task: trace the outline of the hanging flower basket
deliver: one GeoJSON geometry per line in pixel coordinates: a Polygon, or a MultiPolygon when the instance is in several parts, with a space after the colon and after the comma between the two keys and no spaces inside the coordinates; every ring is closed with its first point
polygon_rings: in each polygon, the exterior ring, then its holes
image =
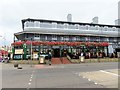
{"type": "Polygon", "coordinates": [[[17,41],[19,42],[15,42],[10,45],[19,46],[23,45],[23,42],[21,41],[17,41]]]}
{"type": "Polygon", "coordinates": [[[28,41],[22,42],[24,41],[20,41],[12,43],[12,45],[19,46],[23,45],[24,44],[30,45],[31,44],[34,46],[47,45],[52,46],[61,45],[74,46],[83,46],[81,45],[90,46],[106,46],[110,45],[106,42],[59,42],[51,41],[53,42],[45,41],[46,42],[38,41],[28,41]]]}

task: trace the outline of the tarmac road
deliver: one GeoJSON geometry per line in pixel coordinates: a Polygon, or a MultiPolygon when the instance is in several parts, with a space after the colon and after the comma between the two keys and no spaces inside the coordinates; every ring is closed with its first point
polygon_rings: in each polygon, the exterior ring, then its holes
{"type": "MultiPolygon", "coordinates": [[[[104,73],[99,70],[111,70],[111,74],[112,73],[119,74],[117,73],[116,73],[118,68],[118,62],[103,62],[101,63],[91,63],[75,64],[71,64],[63,65],[65,64],[57,65],[50,65],[52,66],[46,65],[35,65],[32,67],[29,66],[31,65],[20,65],[24,68],[22,69],[20,69],[14,68],[12,64],[1,64],[0,65],[2,65],[2,88],[38,88],[109,88],[109,86],[105,86],[108,84],[98,84],[94,83],[99,80],[97,80],[90,76],[88,76],[93,74],[96,75],[95,77],[97,77],[98,74],[101,75],[104,73]],[[91,73],[92,71],[92,74],[88,74],[88,72],[91,73]],[[87,80],[90,78],[92,80],[87,80]],[[95,73],[98,72],[99,71],[99,73],[95,73]],[[86,78],[83,77],[86,76],[86,78]],[[116,71],[114,71],[115,69],[116,71]]],[[[112,86],[115,88],[119,87],[117,86],[118,82],[117,79],[114,80],[116,80],[114,85],[112,86]]],[[[112,80],[109,80],[110,85],[111,84],[113,83],[112,80]]],[[[107,79],[111,79],[112,75],[111,77],[106,77],[107,79]]],[[[115,78],[118,78],[116,77],[114,75],[114,79],[115,78]]],[[[103,77],[99,78],[101,80],[102,78],[103,77]]],[[[105,74],[108,75],[110,74],[105,74]]]]}

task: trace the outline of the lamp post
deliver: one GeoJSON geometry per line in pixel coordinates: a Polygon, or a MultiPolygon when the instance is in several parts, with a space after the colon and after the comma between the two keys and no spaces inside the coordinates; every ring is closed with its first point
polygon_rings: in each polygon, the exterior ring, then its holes
{"type": "MultiPolygon", "coordinates": [[[[97,57],[99,63],[100,61],[100,52],[99,54],[100,47],[98,46],[96,47],[97,51],[96,49],[97,53],[97,57]]],[[[99,42],[97,43],[101,43],[100,40],[100,36],[97,41],[99,42]]]]}
{"type": "Polygon", "coordinates": [[[32,37],[31,39],[31,68],[32,66],[32,37]]]}

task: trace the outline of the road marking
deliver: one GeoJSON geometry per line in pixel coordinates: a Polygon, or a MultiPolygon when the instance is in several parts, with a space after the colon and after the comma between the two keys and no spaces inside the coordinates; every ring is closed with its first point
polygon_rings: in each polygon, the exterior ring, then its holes
{"type": "Polygon", "coordinates": [[[30,85],[31,85],[31,83],[27,83],[30,85]]]}
{"type": "Polygon", "coordinates": [[[33,70],[31,74],[30,75],[29,82],[28,83],[27,90],[29,90],[30,86],[31,87],[33,75],[35,71],[33,70]]]}
{"type": "Polygon", "coordinates": [[[32,80],[33,79],[28,80],[31,82],[32,80]]]}
{"type": "Polygon", "coordinates": [[[88,81],[91,81],[89,78],[88,81]]]}
{"type": "Polygon", "coordinates": [[[85,78],[85,76],[82,77],[85,78]]]}
{"type": "Polygon", "coordinates": [[[33,77],[33,73],[31,76],[31,80],[33,77]]]}
{"type": "Polygon", "coordinates": [[[102,70],[99,71],[102,72],[109,74],[116,76],[120,76],[120,75],[113,73],[102,70]]]}
{"type": "Polygon", "coordinates": [[[99,84],[95,82],[94,84],[96,85],[99,84]]]}

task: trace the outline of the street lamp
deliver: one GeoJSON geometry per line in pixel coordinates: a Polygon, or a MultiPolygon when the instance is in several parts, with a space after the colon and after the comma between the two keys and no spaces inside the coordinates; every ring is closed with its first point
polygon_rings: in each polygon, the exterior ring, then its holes
{"type": "Polygon", "coordinates": [[[32,37],[31,39],[31,68],[32,66],[32,37]]]}

